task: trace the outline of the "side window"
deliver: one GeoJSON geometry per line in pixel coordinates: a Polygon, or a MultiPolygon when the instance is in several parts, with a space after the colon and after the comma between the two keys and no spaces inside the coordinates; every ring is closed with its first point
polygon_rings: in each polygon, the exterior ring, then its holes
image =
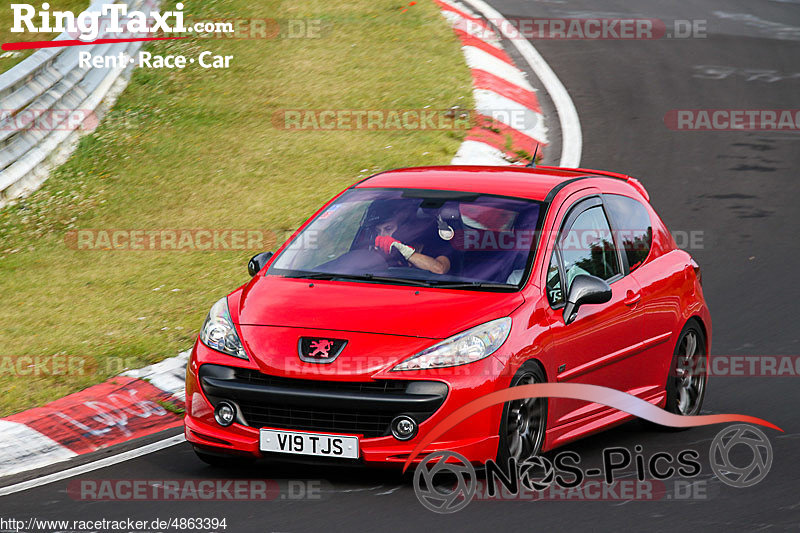
{"type": "Polygon", "coordinates": [[[580,274],[588,274],[607,280],[621,273],[617,252],[614,246],[610,228],[602,207],[596,206],[584,211],[577,217],[569,228],[565,228],[559,242],[566,278],[566,292],[568,292],[574,277],[580,274]]]}
{"type": "Polygon", "coordinates": [[[648,211],[639,201],[621,195],[609,194],[604,196],[604,200],[609,211],[615,231],[627,257],[630,270],[632,271],[641,265],[646,259],[649,254],[652,243],[652,225],[648,211]]]}
{"type": "Polygon", "coordinates": [[[562,289],[561,278],[556,252],[554,251],[552,255],[550,264],[548,268],[546,283],[546,289],[548,300],[552,307],[555,307],[564,303],[564,297],[562,289]]]}

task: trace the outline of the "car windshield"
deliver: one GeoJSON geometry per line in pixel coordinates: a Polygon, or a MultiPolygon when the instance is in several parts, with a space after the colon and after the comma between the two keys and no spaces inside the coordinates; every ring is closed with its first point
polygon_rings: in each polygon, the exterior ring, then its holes
{"type": "Polygon", "coordinates": [[[466,192],[409,189],[356,188],[347,191],[318,215],[291,242],[274,261],[268,274],[313,279],[338,279],[462,288],[513,289],[522,284],[535,244],[542,204],[532,200],[466,192]]]}

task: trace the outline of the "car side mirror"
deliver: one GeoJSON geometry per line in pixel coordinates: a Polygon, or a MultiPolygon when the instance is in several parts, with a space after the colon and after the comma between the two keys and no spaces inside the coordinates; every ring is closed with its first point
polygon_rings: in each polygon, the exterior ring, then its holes
{"type": "Polygon", "coordinates": [[[266,264],[273,255],[273,252],[264,252],[257,254],[250,259],[248,263],[248,272],[251,276],[255,276],[266,264]]]}
{"type": "Polygon", "coordinates": [[[587,304],[599,304],[608,302],[612,296],[612,291],[609,285],[603,280],[594,276],[583,274],[578,274],[573,280],[569,292],[566,304],[564,308],[563,315],[566,324],[573,322],[577,316],[577,312],[580,306],[587,304]]]}

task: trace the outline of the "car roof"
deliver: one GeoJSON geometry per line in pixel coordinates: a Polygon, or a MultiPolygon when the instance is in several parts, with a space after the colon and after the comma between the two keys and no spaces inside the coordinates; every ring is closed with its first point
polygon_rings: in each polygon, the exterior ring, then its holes
{"type": "Polygon", "coordinates": [[[562,184],[576,178],[591,176],[597,177],[581,169],[534,168],[519,166],[468,166],[452,165],[405,168],[386,171],[375,175],[358,183],[355,187],[360,188],[378,187],[383,188],[400,188],[446,190],[473,192],[525,198],[533,200],[544,201],[552,190],[562,184]]]}

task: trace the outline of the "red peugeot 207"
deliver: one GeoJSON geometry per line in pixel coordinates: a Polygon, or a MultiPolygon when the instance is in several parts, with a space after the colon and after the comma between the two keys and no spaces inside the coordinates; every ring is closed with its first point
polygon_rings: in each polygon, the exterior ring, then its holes
{"type": "MultiPolygon", "coordinates": [[[[309,459],[313,456],[353,463],[402,465],[425,433],[458,407],[488,393],[518,385],[545,382],[596,384],[620,390],[681,415],[699,413],[707,383],[705,373],[685,370],[705,367],[712,326],[702,290],[699,268],[688,253],[678,248],[638,180],[619,174],[584,169],[450,166],[400,169],[379,173],[346,189],[318,211],[275,253],[261,253],[249,261],[250,281],[213,305],[191,354],[187,372],[185,434],[202,460],[218,465],[233,456],[309,459]]],[[[447,431],[423,451],[454,450],[475,463],[514,457],[519,461],[628,419],[631,415],[600,405],[569,399],[533,398],[489,407],[447,431]]]]}

